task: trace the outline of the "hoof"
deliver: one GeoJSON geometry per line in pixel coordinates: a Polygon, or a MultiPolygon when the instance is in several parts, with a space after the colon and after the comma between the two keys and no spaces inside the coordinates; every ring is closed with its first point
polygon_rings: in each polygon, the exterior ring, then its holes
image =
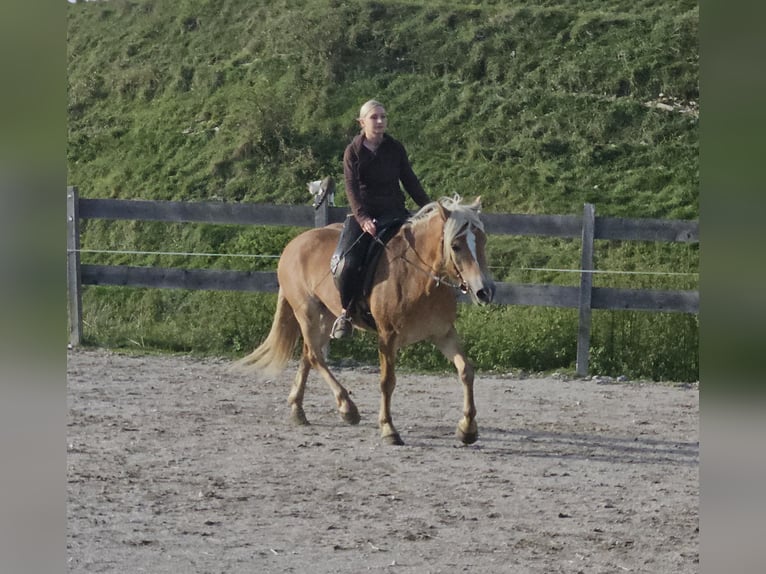
{"type": "Polygon", "coordinates": [[[349,410],[346,412],[340,412],[340,415],[343,421],[351,425],[358,425],[361,419],[360,414],[357,408],[353,403],[349,403],[349,410]]]}
{"type": "Polygon", "coordinates": [[[382,442],[389,445],[398,446],[404,445],[404,441],[403,441],[398,433],[394,433],[381,437],[382,442]]]}
{"type": "Polygon", "coordinates": [[[306,426],[311,425],[307,418],[302,408],[300,409],[294,409],[291,414],[290,421],[294,424],[300,426],[306,426]]]}
{"type": "Polygon", "coordinates": [[[355,410],[347,413],[341,413],[341,417],[343,421],[350,425],[358,425],[361,419],[359,412],[355,410]]]}
{"type": "Polygon", "coordinates": [[[456,431],[456,437],[464,444],[469,445],[475,443],[478,439],[478,431],[468,432],[463,431],[458,427],[456,431]]]}

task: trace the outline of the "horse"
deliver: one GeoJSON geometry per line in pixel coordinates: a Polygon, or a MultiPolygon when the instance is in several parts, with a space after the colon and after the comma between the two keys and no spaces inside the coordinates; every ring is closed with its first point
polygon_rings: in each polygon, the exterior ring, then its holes
{"type": "MultiPolygon", "coordinates": [[[[396,385],[395,365],[396,355],[401,348],[423,340],[431,341],[455,367],[463,387],[463,415],[457,426],[456,435],[463,444],[473,444],[478,438],[474,394],[474,368],[466,356],[455,328],[458,292],[468,293],[475,304],[484,305],[492,301],[496,287],[487,269],[485,252],[486,236],[480,216],[481,197],[468,206],[458,195],[429,203],[410,216],[386,244],[375,268],[367,304],[375,327],[355,318],[354,329],[377,330],[381,399],[378,422],[382,442],[394,445],[404,444],[391,416],[392,395],[396,385]]],[[[341,223],[304,231],[286,245],[279,260],[277,272],[279,287],[275,312],[269,333],[260,346],[237,362],[237,366],[272,376],[282,371],[292,357],[300,336],[303,342],[296,375],[288,399],[293,423],[309,425],[303,406],[305,386],[310,370],[315,368],[332,390],[341,419],[350,424],[359,424],[360,415],[346,388],[338,381],[328,367],[326,357],[332,324],[341,311],[339,294],[330,272],[330,261],[339,239],[341,223]]]]}

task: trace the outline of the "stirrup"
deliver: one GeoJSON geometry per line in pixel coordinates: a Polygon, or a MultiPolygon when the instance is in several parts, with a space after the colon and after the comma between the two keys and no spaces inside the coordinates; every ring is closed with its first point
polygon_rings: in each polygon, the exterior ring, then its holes
{"type": "Polygon", "coordinates": [[[337,317],[332,327],[330,336],[334,339],[339,339],[352,336],[353,334],[353,326],[350,318],[344,313],[343,313],[337,317]]]}

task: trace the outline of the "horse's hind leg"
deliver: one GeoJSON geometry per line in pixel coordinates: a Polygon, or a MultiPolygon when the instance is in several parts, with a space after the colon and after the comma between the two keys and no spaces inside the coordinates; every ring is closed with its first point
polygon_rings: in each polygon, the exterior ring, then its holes
{"type": "Polygon", "coordinates": [[[330,387],[335,398],[339,414],[343,420],[349,424],[355,425],[359,423],[361,418],[358,410],[349,393],[337,380],[327,367],[323,357],[315,362],[314,366],[330,387]]]}
{"type": "Polygon", "coordinates": [[[303,402],[306,383],[311,367],[307,347],[304,343],[298,369],[295,377],[288,400],[291,410],[291,420],[295,423],[301,425],[306,425],[310,424],[305,414],[303,406],[303,402]]]}
{"type": "Polygon", "coordinates": [[[455,365],[464,391],[463,416],[456,429],[456,436],[465,444],[473,444],[478,438],[478,428],[476,422],[476,408],[474,400],[474,370],[462,350],[458,335],[453,326],[447,334],[442,338],[434,340],[435,345],[439,348],[443,355],[455,365]]]}
{"type": "Polygon", "coordinates": [[[326,313],[322,313],[316,308],[319,304],[310,306],[311,316],[298,317],[304,340],[304,344],[300,367],[291,394],[291,398],[295,395],[295,403],[291,403],[294,417],[296,410],[293,404],[299,404],[302,412],[303,391],[305,387],[305,378],[299,379],[304,369],[304,365],[308,365],[305,369],[306,377],[311,367],[315,368],[330,387],[335,399],[340,416],[345,422],[356,425],[360,422],[360,414],[347,389],[341,385],[328,368],[325,359],[325,350],[328,342],[331,322],[325,320],[326,313]]]}

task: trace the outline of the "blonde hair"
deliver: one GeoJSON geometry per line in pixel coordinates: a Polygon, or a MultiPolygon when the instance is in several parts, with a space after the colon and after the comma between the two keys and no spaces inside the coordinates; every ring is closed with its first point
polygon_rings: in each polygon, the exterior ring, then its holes
{"type": "Polygon", "coordinates": [[[374,99],[370,99],[361,106],[359,114],[358,120],[362,120],[376,107],[380,107],[385,109],[382,103],[374,99]]]}

